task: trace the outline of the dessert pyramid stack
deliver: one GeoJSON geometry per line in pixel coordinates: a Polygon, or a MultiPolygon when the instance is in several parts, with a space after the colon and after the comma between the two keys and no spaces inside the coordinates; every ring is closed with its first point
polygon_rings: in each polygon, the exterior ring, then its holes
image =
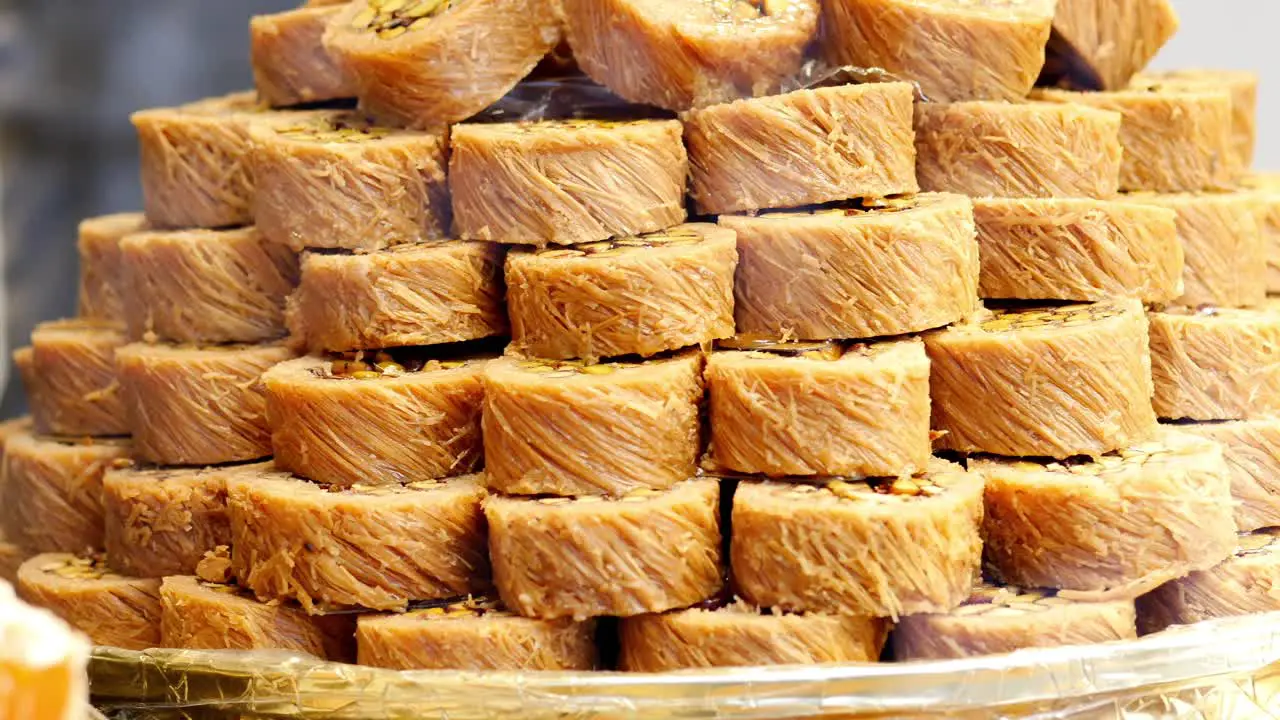
{"type": "Polygon", "coordinates": [[[1265,298],[1280,231],[1280,190],[1250,171],[1256,79],[1236,72],[1140,73],[1178,25],[1165,0],[1035,0],[992,8],[960,0],[357,0],[304,7],[251,21],[257,91],[137,113],[145,213],[90,219],[81,228],[81,318],[43,325],[17,355],[33,417],[6,425],[0,570],[101,644],[131,648],[278,649],[390,668],[662,671],[691,667],[952,657],[1119,639],[1213,616],[1280,609],[1260,587],[1277,581],[1280,453],[1280,311],[1265,298]]]}

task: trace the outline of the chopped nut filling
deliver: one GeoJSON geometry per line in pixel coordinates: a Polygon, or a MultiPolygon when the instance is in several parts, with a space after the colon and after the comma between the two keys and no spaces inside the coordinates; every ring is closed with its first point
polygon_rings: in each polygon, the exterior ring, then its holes
{"type": "Polygon", "coordinates": [[[703,235],[694,229],[677,227],[668,230],[637,236],[627,237],[557,248],[552,247],[536,250],[536,256],[545,259],[556,259],[586,257],[605,257],[621,255],[638,248],[671,247],[695,245],[704,241],[703,235]]]}
{"type": "Polygon", "coordinates": [[[443,13],[462,0],[366,0],[367,6],[351,20],[351,27],[358,30],[365,29],[373,31],[382,39],[393,39],[413,30],[422,28],[433,18],[443,13]]]}
{"type": "Polygon", "coordinates": [[[982,322],[980,326],[982,330],[993,333],[1050,327],[1070,327],[1083,325],[1122,315],[1124,311],[1113,305],[1100,303],[1098,304],[1081,304],[1058,307],[1034,309],[998,309],[992,311],[992,317],[982,322]]]}

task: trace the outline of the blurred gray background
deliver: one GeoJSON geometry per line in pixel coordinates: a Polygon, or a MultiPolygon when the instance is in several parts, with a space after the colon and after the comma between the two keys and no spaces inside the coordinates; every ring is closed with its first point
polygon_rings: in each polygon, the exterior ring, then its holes
{"type": "MultiPolygon", "coordinates": [[[[35,322],[74,314],[78,271],[75,250],[75,227],[82,217],[140,208],[135,137],[127,115],[138,108],[168,105],[250,87],[246,22],[252,14],[278,11],[299,4],[300,0],[0,0],[0,236],[4,265],[0,315],[5,321],[0,338],[0,387],[6,387],[0,417],[16,415],[25,404],[9,370],[8,351],[25,343],[35,322]]],[[[1263,76],[1258,167],[1280,170],[1280,132],[1269,131],[1280,119],[1280,48],[1273,29],[1280,21],[1280,0],[1174,0],[1183,20],[1181,33],[1157,59],[1157,67],[1227,67],[1259,70],[1263,76]]]]}

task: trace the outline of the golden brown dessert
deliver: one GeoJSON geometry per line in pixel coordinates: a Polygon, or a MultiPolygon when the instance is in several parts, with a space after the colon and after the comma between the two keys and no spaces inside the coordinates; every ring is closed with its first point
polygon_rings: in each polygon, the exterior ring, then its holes
{"type": "Polygon", "coordinates": [[[78,312],[80,317],[111,322],[124,322],[124,282],[120,266],[120,242],[126,235],[146,229],[146,219],[141,213],[120,213],[86,219],[79,224],[77,245],[80,265],[78,312]]]}
{"type": "Polygon", "coordinates": [[[977,99],[1013,100],[1024,98],[1035,82],[1045,59],[1044,47],[1049,38],[1055,3],[1051,0],[832,0],[824,2],[822,54],[830,64],[883,69],[897,77],[917,83],[926,99],[937,102],[977,99]]]}
{"type": "Polygon", "coordinates": [[[733,102],[691,111],[682,117],[691,170],[691,194],[702,214],[715,214],[774,208],[785,208],[857,197],[877,197],[916,192],[914,133],[912,125],[913,88],[909,83],[893,82],[799,90],[782,95],[733,102]]]}
{"type": "Polygon", "coordinates": [[[360,619],[357,631],[360,664],[399,670],[501,670],[508,671],[593,670],[597,661],[594,621],[577,622],[570,619],[547,620],[519,617],[503,609],[500,603],[488,598],[476,598],[396,615],[367,615],[360,619]]]}
{"type": "Polygon", "coordinates": [[[981,101],[949,104],[918,104],[915,118],[918,180],[922,190],[960,193],[978,197],[1089,197],[1107,199],[1117,195],[1123,159],[1129,159],[1123,150],[1121,114],[1091,107],[1037,102],[1014,103],[981,101]]]}
{"type": "Polygon", "coordinates": [[[1231,474],[1231,492],[1236,503],[1234,515],[1237,529],[1243,533],[1270,527],[1280,527],[1280,418],[1261,418],[1252,420],[1200,423],[1180,423],[1173,427],[1179,432],[1200,436],[1221,443],[1231,474]]]}
{"type": "Polygon", "coordinates": [[[1180,579],[1167,583],[1138,600],[1139,624],[1144,633],[1156,632],[1172,625],[1185,625],[1217,618],[1280,611],[1280,529],[1270,528],[1240,535],[1234,555],[1214,567],[1194,572],[1180,579]]]}
{"type": "Polygon", "coordinates": [[[498,244],[446,241],[400,245],[384,251],[351,254],[311,253],[303,254],[301,282],[291,298],[286,319],[294,340],[314,351],[336,351],[450,343],[507,334],[507,323],[502,274],[505,249],[498,244]]]}
{"type": "Polygon", "coordinates": [[[1231,94],[1233,160],[1237,172],[1246,171],[1252,166],[1257,132],[1257,111],[1259,78],[1256,72],[1234,70],[1189,69],[1158,72],[1145,75],[1136,82],[1139,87],[1145,83],[1193,87],[1218,90],[1225,89],[1231,94]]]}
{"type": "Polygon", "coordinates": [[[808,342],[780,343],[747,340],[723,343],[708,359],[706,381],[708,386],[711,457],[715,465],[738,472],[773,476],[806,475],[899,476],[925,472],[931,456],[929,380],[929,363],[922,341],[911,339],[847,345],[808,342]]]}
{"type": "Polygon", "coordinates": [[[973,200],[981,260],[980,294],[983,298],[1098,301],[1111,297],[1134,297],[1147,303],[1167,303],[1183,294],[1183,247],[1178,237],[1175,211],[1124,200],[1119,201],[1054,198],[1018,199],[987,198],[973,200]]]}
{"type": "Polygon", "coordinates": [[[86,668],[90,649],[87,640],[46,610],[34,608],[17,599],[12,587],[0,582],[0,712],[0,717],[9,720],[82,720],[88,700],[88,689],[86,668]]]}
{"type": "Polygon", "coordinates": [[[203,465],[254,460],[271,455],[270,432],[265,418],[266,400],[258,379],[265,370],[294,356],[292,351],[280,344],[207,346],[130,344],[117,351],[117,371],[137,457],[143,461],[163,465],[203,465]]]}
{"type": "Polygon", "coordinates": [[[802,68],[804,50],[814,35],[818,21],[817,0],[782,0],[765,3],[730,0],[567,0],[562,3],[567,22],[567,34],[576,61],[588,75],[628,101],[677,110],[755,96],[774,95],[785,81],[802,68]]]}
{"type": "Polygon", "coordinates": [[[719,223],[737,234],[739,257],[734,286],[737,333],[773,338],[812,340],[866,338],[917,332],[954,323],[977,309],[979,258],[970,199],[957,195],[928,193],[909,198],[846,203],[827,208],[746,216],[721,216],[719,223]]]}
{"type": "Polygon", "coordinates": [[[28,558],[28,553],[22,549],[15,543],[0,539],[0,581],[12,584],[17,583],[17,572],[21,565],[28,558]]]}
{"type": "Polygon", "coordinates": [[[986,517],[983,529],[987,563],[1000,579],[1011,584],[1077,591],[1073,597],[1084,599],[1134,598],[1166,581],[1216,565],[1236,548],[1230,473],[1218,444],[1196,437],[1166,431],[1157,438],[1099,458],[1045,463],[1019,460],[971,460],[971,469],[986,476],[986,517]]]}
{"type": "Polygon", "coordinates": [[[42,554],[29,559],[20,567],[17,588],[20,598],[54,613],[97,645],[133,650],[143,650],[160,646],[160,580],[128,578],[112,572],[99,557],[64,554],[42,554]]]}
{"type": "Polygon", "coordinates": [[[116,323],[86,319],[73,319],[48,322],[37,325],[31,336],[31,348],[18,350],[14,357],[26,389],[37,432],[50,434],[111,436],[128,434],[115,367],[115,352],[127,342],[122,328],[116,323]]]}
{"type": "Polygon", "coordinates": [[[1250,173],[1241,179],[1241,186],[1253,191],[1259,205],[1258,221],[1266,258],[1266,291],[1271,294],[1280,293],[1280,173],[1250,173]]]}
{"type": "Polygon", "coordinates": [[[1154,384],[1154,407],[1158,417],[1173,419],[1218,420],[1259,418],[1280,413],[1280,308],[1275,301],[1268,301],[1264,307],[1257,309],[1203,308],[1199,309],[1173,308],[1150,313],[1151,367],[1154,384]]]}
{"type": "Polygon", "coordinates": [[[327,487],[297,479],[285,473],[264,471],[227,478],[232,538],[232,571],[241,586],[251,590],[262,601],[296,599],[309,614],[330,606],[355,606],[379,610],[403,610],[410,601],[448,598],[484,591],[490,587],[484,521],[481,504],[486,494],[477,476],[418,481],[405,485],[327,487]]]}
{"type": "Polygon", "coordinates": [[[594,359],[636,354],[646,356],[733,336],[733,284],[738,255],[734,232],[714,225],[698,223],[678,226],[656,233],[567,247],[510,251],[506,261],[507,298],[512,330],[512,350],[533,356],[554,359],[594,359]]]}
{"type": "Polygon", "coordinates": [[[267,398],[267,420],[271,429],[275,460],[280,469],[323,483],[339,485],[402,483],[460,475],[476,470],[482,463],[481,416],[483,393],[482,376],[487,360],[476,356],[441,360],[424,353],[384,351],[363,356],[329,357],[309,356],[277,365],[262,376],[267,398]]]}
{"type": "Polygon", "coordinates": [[[1066,458],[1075,455],[1097,455],[1149,439],[1158,429],[1151,404],[1153,390],[1146,318],[1138,300],[1115,300],[1095,304],[993,311],[968,323],[924,336],[930,358],[933,428],[942,433],[934,447],[965,452],[984,452],[1004,455],[1066,458]]]}
{"type": "Polygon", "coordinates": [[[620,626],[620,670],[636,672],[661,672],[694,668],[877,662],[888,635],[888,623],[880,618],[815,614],[766,613],[740,600],[722,607],[681,610],[659,615],[642,615],[622,620],[620,626]]]}
{"type": "Polygon", "coordinates": [[[694,475],[699,451],[699,404],[703,395],[702,354],[688,351],[673,357],[642,362],[608,362],[594,365],[508,357],[490,362],[485,371],[483,426],[487,483],[492,490],[511,494],[594,495],[621,495],[640,488],[667,488],[694,475]]]}
{"type": "Polygon", "coordinates": [[[262,604],[234,586],[206,581],[196,577],[171,576],[164,578],[159,590],[162,607],[160,623],[163,646],[169,648],[223,650],[281,650],[301,653],[340,662],[352,661],[356,615],[309,616],[299,608],[283,604],[262,604]]]}
{"type": "Polygon", "coordinates": [[[135,340],[205,343],[265,341],[284,335],[284,302],[298,281],[298,258],[290,249],[267,241],[255,227],[222,231],[202,230],[141,232],[127,236],[120,242],[120,264],[128,291],[124,301],[129,337],[135,340]]]}
{"type": "Polygon", "coordinates": [[[250,23],[250,46],[255,85],[262,100],[273,106],[285,106],[354,97],[357,89],[347,78],[337,59],[324,48],[322,38],[329,22],[341,9],[334,7],[304,7],[272,14],[255,16],[250,23]]]}
{"type": "Polygon", "coordinates": [[[260,123],[251,128],[252,150],[250,162],[256,185],[252,208],[257,226],[267,239],[297,251],[307,248],[379,249],[398,244],[446,236],[449,225],[449,203],[445,172],[448,141],[444,135],[403,130],[377,125],[360,113],[347,110],[304,114],[289,122],[260,123]]]}
{"type": "Polygon", "coordinates": [[[1179,28],[1179,20],[1170,0],[1058,0],[1053,23],[1053,34],[1048,45],[1046,68],[1047,80],[1093,89],[1118,89],[1124,87],[1136,73],[1145,68],[1179,28]]]}
{"type": "Polygon", "coordinates": [[[1006,653],[1025,648],[1091,644],[1137,638],[1134,600],[1115,600],[1104,602],[1077,601],[1048,590],[982,583],[978,585],[965,603],[949,613],[915,615],[903,618],[896,627],[893,636],[894,656],[897,661],[950,659],[1006,653]]]}
{"type": "Polygon", "coordinates": [[[532,498],[490,497],[485,503],[495,584],[505,606],[521,615],[545,619],[571,618],[579,620],[603,616],[627,617],[691,606],[716,594],[723,584],[719,523],[719,485],[715,480],[700,479],[684,482],[662,492],[641,487],[616,500],[593,496],[532,498]]]}
{"type": "Polygon", "coordinates": [[[389,123],[417,128],[439,129],[472,116],[503,96],[561,40],[561,20],[558,4],[552,0],[410,0],[390,2],[379,0],[353,0],[335,15],[322,38],[326,49],[336,56],[354,85],[362,107],[389,123]]]}
{"type": "Polygon", "coordinates": [[[452,128],[449,176],[455,234],[460,238],[542,246],[548,244],[566,245],[663,230],[685,220],[685,187],[688,162],[679,121],[671,120],[604,121],[600,120],[550,120],[539,122],[464,124],[452,128]]]}
{"type": "Polygon", "coordinates": [[[945,460],[933,459],[928,472],[918,476],[876,480],[826,479],[815,485],[749,481],[740,483],[733,501],[731,554],[733,578],[742,596],[754,605],[793,611],[896,618],[924,612],[946,612],[965,600],[981,561],[982,477],[945,460]]]}

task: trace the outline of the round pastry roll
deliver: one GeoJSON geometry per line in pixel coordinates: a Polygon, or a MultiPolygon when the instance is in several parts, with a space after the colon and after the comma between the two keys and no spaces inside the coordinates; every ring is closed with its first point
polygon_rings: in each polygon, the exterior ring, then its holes
{"type": "Polygon", "coordinates": [[[1242,177],[1240,185],[1255,192],[1259,205],[1258,223],[1264,246],[1264,253],[1266,257],[1266,289],[1268,294],[1280,294],[1280,173],[1255,173],[1242,177]]]}
{"type": "Polygon", "coordinates": [[[971,459],[970,468],[986,477],[985,549],[987,562],[1001,580],[1013,584],[1075,591],[1080,598],[1133,598],[1168,580],[1211,567],[1230,555],[1235,547],[1234,505],[1230,492],[1231,477],[1220,446],[1206,439],[1165,431],[1158,438],[1094,460],[1085,459],[1046,463],[1017,460],[971,459]]]}
{"type": "Polygon", "coordinates": [[[5,442],[3,481],[0,485],[0,527],[5,537],[29,553],[56,552],[80,552],[99,549],[103,547],[104,517],[102,493],[103,476],[113,465],[127,461],[131,447],[126,440],[104,439],[73,439],[36,436],[28,432],[17,432],[5,442]]]}
{"type": "Polygon", "coordinates": [[[1170,0],[1125,0],[1121,2],[1106,0],[1072,0],[1058,3],[1041,83],[1072,85],[1094,90],[1123,88],[1135,74],[1145,68],[1178,29],[1179,19],[1170,0]]]}
{"type": "Polygon", "coordinates": [[[124,291],[120,260],[120,242],[124,236],[146,229],[146,219],[141,213],[120,213],[86,219],[79,224],[77,245],[80,264],[78,315],[83,318],[124,323],[124,291]]]}
{"type": "Polygon", "coordinates": [[[0,675],[5,685],[5,711],[10,717],[37,720],[70,720],[83,716],[89,695],[87,666],[90,650],[87,640],[47,610],[33,607],[19,600],[10,586],[0,582],[0,675]]]}
{"type": "Polygon", "coordinates": [[[640,488],[662,489],[694,476],[700,445],[699,404],[703,396],[702,355],[693,351],[672,357],[641,362],[609,362],[587,366],[577,361],[552,361],[506,357],[491,362],[484,371],[484,410],[482,418],[487,485],[498,492],[527,495],[621,495],[640,488]]]}
{"type": "Polygon", "coordinates": [[[859,480],[829,480],[819,485],[741,481],[733,500],[731,549],[733,578],[743,598],[756,605],[792,611],[895,618],[916,613],[945,612],[959,605],[967,596],[981,560],[982,477],[949,462],[935,458],[926,474],[895,479],[859,480]]]}
{"type": "Polygon", "coordinates": [[[131,234],[120,242],[120,265],[128,292],[123,301],[130,339],[201,343],[267,341],[284,335],[284,303],[298,281],[298,258],[289,248],[266,241],[256,227],[225,230],[156,231],[131,234]]]}
{"type": "Polygon", "coordinates": [[[1173,625],[1183,625],[1218,618],[1280,611],[1280,528],[1269,528],[1239,535],[1236,553],[1214,567],[1191,573],[1184,577],[1165,584],[1138,599],[1139,623],[1144,633],[1156,632],[1173,625]]]}
{"type": "Polygon", "coordinates": [[[1031,90],[1043,65],[1056,3],[1051,0],[1016,0],[1012,2],[976,3],[966,0],[831,0],[823,5],[823,33],[819,46],[825,59],[832,65],[884,69],[896,77],[915,82],[927,100],[939,102],[973,99],[1020,100],[1031,90]]]}
{"type": "Polygon", "coordinates": [[[401,245],[382,251],[362,253],[307,253],[303,255],[301,282],[289,302],[287,322],[294,340],[314,351],[368,350],[417,345],[433,345],[505,335],[508,331],[502,274],[505,248],[493,243],[436,241],[401,245]]]}
{"type": "Polygon", "coordinates": [[[26,561],[19,569],[17,591],[22,599],[52,612],[98,645],[131,650],[142,650],[159,647],[161,608],[158,579],[140,579],[124,577],[111,571],[100,557],[63,554],[41,554],[26,561]]]}
{"type": "Polygon", "coordinates": [[[356,615],[350,614],[311,616],[296,607],[285,604],[268,604],[259,602],[235,586],[205,581],[191,576],[164,577],[159,589],[161,604],[160,628],[163,647],[169,648],[215,650],[279,650],[296,652],[340,662],[350,662],[354,656],[353,650],[356,615]]]}
{"type": "Polygon", "coordinates": [[[763,3],[735,0],[680,0],[674,4],[651,0],[567,0],[563,3],[569,41],[577,62],[588,75],[628,101],[679,110],[746,97],[771,95],[801,69],[804,53],[818,26],[818,2],[814,0],[785,0],[763,3]]]}
{"type": "Polygon", "coordinates": [[[916,192],[914,133],[912,125],[913,89],[909,83],[893,82],[806,89],[775,96],[737,101],[692,111],[682,116],[689,153],[693,196],[701,214],[715,214],[772,208],[784,208],[861,197],[877,197],[916,192]]]}
{"type": "Polygon", "coordinates": [[[482,597],[391,615],[367,615],[360,618],[357,630],[358,664],[400,670],[501,670],[510,671],[593,670],[597,663],[594,621],[542,620],[517,616],[503,609],[499,601],[482,597]]]}
{"type": "Polygon", "coordinates": [[[878,662],[888,633],[888,623],[880,618],[853,616],[764,612],[741,601],[737,601],[722,607],[702,607],[656,615],[645,615],[622,619],[619,630],[621,651],[619,662],[621,670],[637,672],[661,672],[695,668],[871,662],[878,662]]]}
{"type": "Polygon", "coordinates": [[[948,104],[919,103],[915,119],[918,181],[922,190],[960,193],[977,197],[1076,197],[1111,198],[1117,194],[1124,151],[1121,144],[1121,114],[1088,106],[1042,102],[1018,103],[977,101],[948,104]]]}
{"type": "Polygon", "coordinates": [[[979,261],[971,200],[951,194],[923,194],[910,198],[857,202],[815,210],[767,213],[756,216],[721,216],[718,224],[736,233],[739,255],[734,286],[737,333],[764,337],[810,340],[867,338],[911,333],[955,323],[976,309],[979,261]]]}
{"type": "Polygon", "coordinates": [[[335,7],[305,7],[272,14],[255,16],[250,23],[250,54],[256,88],[261,99],[272,106],[287,106],[355,97],[356,89],[334,56],[323,48],[322,39],[328,24],[340,10],[335,7]]]}
{"type": "Polygon", "coordinates": [[[673,120],[610,121],[583,119],[509,123],[462,124],[452,128],[449,176],[455,234],[460,238],[518,244],[564,245],[605,240],[609,238],[663,230],[685,221],[685,187],[688,163],[680,122],[673,120]]]}
{"type": "Polygon", "coordinates": [[[1068,458],[1074,455],[1097,455],[1149,439],[1158,429],[1151,404],[1152,388],[1146,319],[1138,300],[1117,300],[1093,304],[1024,309],[997,310],[968,323],[924,336],[931,363],[932,425],[941,434],[934,447],[964,452],[984,452],[1002,455],[1068,458]]]}
{"type": "Polygon", "coordinates": [[[509,92],[562,38],[558,5],[552,0],[355,0],[342,9],[331,21],[322,41],[326,49],[335,55],[355,87],[361,106],[389,123],[418,128],[440,129],[476,114],[509,92]]]}
{"type": "Polygon", "coordinates": [[[150,345],[138,343],[119,348],[115,361],[136,455],[142,461],[163,465],[201,465],[255,460],[271,455],[270,433],[266,421],[266,399],[259,380],[264,370],[295,356],[290,349],[280,344],[205,346],[183,345],[150,345]]]}
{"type": "Polygon", "coordinates": [[[1150,313],[1151,354],[1155,412],[1162,418],[1208,420],[1261,418],[1280,412],[1280,306],[1270,300],[1260,309],[1203,308],[1199,309],[1175,308],[1150,313]]]}
{"type": "Polygon", "coordinates": [[[895,660],[940,660],[1006,653],[1025,648],[1091,644],[1137,638],[1135,607],[1133,600],[1115,600],[1103,602],[1085,602],[1059,596],[1055,590],[1027,589],[982,583],[961,606],[948,613],[913,615],[902,619],[894,630],[893,643],[895,660]]]}
{"type": "Polygon", "coordinates": [[[115,352],[128,341],[118,323],[88,319],[72,319],[41,323],[32,332],[30,349],[19,349],[13,356],[27,391],[36,430],[49,434],[102,436],[123,435],[129,432],[115,369],[115,352]]]}
{"type": "MultiPolygon", "coordinates": [[[[1144,74],[1132,84],[1136,87],[1182,87],[1218,90],[1226,89],[1231,95],[1231,125],[1233,160],[1236,172],[1247,171],[1253,163],[1257,132],[1257,112],[1259,77],[1257,73],[1251,71],[1212,69],[1182,69],[1144,74]]],[[[1163,4],[1168,0],[1157,0],[1163,4]]]]}
{"type": "Polygon", "coordinates": [[[604,616],[625,617],[691,606],[714,595],[722,586],[719,484],[712,479],[690,480],[663,491],[641,488],[615,500],[593,496],[574,498],[521,498],[492,496],[485,503],[495,584],[505,606],[524,616],[550,620],[565,618],[580,620],[604,616]]]}
{"type": "Polygon", "coordinates": [[[318,485],[278,472],[264,471],[227,478],[232,544],[232,576],[263,601],[294,599],[310,614],[328,607],[354,606],[378,610],[402,610],[413,600],[443,599],[481,592],[490,587],[482,501],[486,494],[476,475],[443,480],[423,480],[404,485],[361,485],[345,488],[318,485]]]}
{"type": "Polygon", "coordinates": [[[1231,473],[1231,491],[1235,502],[1235,519],[1238,530],[1245,532],[1280,526],[1280,418],[1269,417],[1250,420],[1197,423],[1179,423],[1171,427],[1177,431],[1206,438],[1221,444],[1231,473]]]}
{"type": "Polygon", "coordinates": [[[442,135],[380,126],[362,114],[350,110],[303,114],[290,122],[263,122],[253,126],[251,164],[256,184],[253,207],[256,224],[267,239],[297,251],[307,248],[375,250],[398,244],[445,236],[450,222],[445,170],[448,140],[442,135]]]}
{"type": "Polygon", "coordinates": [[[481,418],[483,391],[482,378],[487,358],[459,356],[455,359],[434,359],[426,352],[382,351],[367,356],[354,354],[332,358],[311,356],[279,364],[263,375],[275,462],[279,468],[316,481],[343,486],[424,480],[464,474],[475,470],[482,462],[481,418]]]}
{"type": "Polygon", "coordinates": [[[710,224],[683,224],[657,233],[567,247],[536,250],[513,250],[506,259],[506,278],[513,349],[536,357],[555,359],[592,359],[632,355],[649,356],[734,335],[734,273],[738,258],[734,232],[710,224]]]}
{"type": "Polygon", "coordinates": [[[715,465],[738,472],[775,476],[800,475],[899,476],[925,472],[931,456],[929,381],[929,363],[922,341],[915,339],[844,345],[831,342],[779,343],[739,339],[721,342],[708,359],[706,377],[708,387],[711,457],[715,465]]]}

